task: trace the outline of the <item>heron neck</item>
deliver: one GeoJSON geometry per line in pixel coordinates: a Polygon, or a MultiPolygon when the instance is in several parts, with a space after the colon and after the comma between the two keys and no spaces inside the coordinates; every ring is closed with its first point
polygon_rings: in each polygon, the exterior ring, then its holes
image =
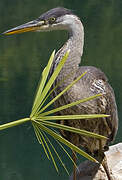
{"type": "MultiPolygon", "coordinates": [[[[76,22],[76,20],[68,27],[69,37],[68,41],[64,44],[64,45],[57,53],[54,61],[56,67],[59,62],[65,53],[70,49],[70,51],[69,56],[64,65],[57,79],[60,80],[62,79],[62,77],[66,76],[72,72],[75,72],[76,72],[78,68],[81,61],[81,57],[83,52],[84,36],[84,32],[82,23],[81,22],[78,18],[76,22]]],[[[66,80],[66,85],[68,82],[68,84],[72,82],[73,81],[75,74],[73,75],[71,75],[70,80],[69,78],[67,82],[66,80]]]]}

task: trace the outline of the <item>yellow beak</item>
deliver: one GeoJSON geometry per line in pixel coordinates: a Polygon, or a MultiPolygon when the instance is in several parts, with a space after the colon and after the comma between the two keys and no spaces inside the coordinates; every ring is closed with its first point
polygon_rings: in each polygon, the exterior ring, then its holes
{"type": "Polygon", "coordinates": [[[45,21],[39,21],[35,20],[24,24],[11,29],[4,32],[3,34],[6,35],[16,34],[26,32],[33,31],[37,31],[41,29],[42,26],[43,28],[44,22],[45,21]]]}

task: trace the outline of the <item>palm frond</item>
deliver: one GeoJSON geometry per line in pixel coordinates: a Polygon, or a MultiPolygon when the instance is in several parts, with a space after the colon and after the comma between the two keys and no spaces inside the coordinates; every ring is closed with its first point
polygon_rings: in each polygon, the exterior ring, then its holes
{"type": "Polygon", "coordinates": [[[80,129],[79,129],[72,127],[60,124],[47,121],[42,121],[41,123],[45,125],[46,126],[52,127],[55,128],[62,129],[66,131],[69,131],[74,133],[81,134],[81,135],[90,137],[98,139],[108,139],[106,137],[95,133],[80,129]]]}
{"type": "Polygon", "coordinates": [[[44,132],[45,137],[50,144],[52,148],[57,156],[61,164],[64,168],[68,175],[69,175],[69,173],[66,167],[58,153],[53,145],[50,140],[46,135],[44,132]]]}
{"type": "MultiPolygon", "coordinates": [[[[48,150],[49,153],[55,168],[57,172],[59,171],[56,163],[51,151],[47,143],[45,138],[44,137],[42,133],[42,129],[40,129],[40,128],[34,121],[33,124],[34,130],[37,129],[38,129],[38,134],[36,134],[37,138],[40,139],[44,138],[43,139],[46,145],[47,149],[46,151],[46,149],[44,145],[45,144],[43,144],[42,145],[46,155],[47,155],[48,159],[50,159],[48,155],[47,150],[48,150]]],[[[44,142],[41,140],[42,143],[44,142]]],[[[35,133],[36,133],[36,132],[35,131],[35,133]]]]}
{"type": "Polygon", "coordinates": [[[37,123],[40,128],[40,129],[44,131],[50,135],[54,138],[56,139],[67,146],[71,148],[69,149],[71,149],[83,156],[88,159],[94,162],[97,162],[97,160],[82,150],[67,140],[60,135],[56,133],[52,130],[48,128],[41,123],[37,122],[38,121],[32,120],[36,123],[37,123]]]}
{"type": "Polygon", "coordinates": [[[4,124],[0,125],[0,130],[8,129],[9,128],[20,125],[21,124],[22,124],[31,120],[30,118],[25,118],[23,119],[22,119],[14,121],[4,124]]]}
{"type": "MultiPolygon", "coordinates": [[[[41,84],[40,85],[38,89],[36,98],[34,99],[37,99],[39,103],[37,104],[36,108],[33,108],[32,106],[32,111],[30,117],[32,118],[37,110],[41,108],[42,104],[41,104],[46,96],[55,80],[62,68],[65,62],[66,61],[69,54],[69,52],[68,50],[62,59],[57,66],[55,71],[53,73],[46,85],[41,94],[39,96],[39,92],[38,94],[41,84]]],[[[49,75],[49,70],[51,69],[48,69],[48,73],[49,75]]],[[[34,103],[35,105],[35,102],[34,103]]]]}
{"type": "MultiPolygon", "coordinates": [[[[48,115],[53,114],[60,111],[71,107],[74,106],[78,105],[78,104],[86,102],[94,99],[95,98],[100,97],[98,96],[102,96],[102,94],[96,94],[98,95],[91,96],[87,98],[82,99],[75,102],[73,102],[69,104],[67,104],[63,106],[53,109],[49,111],[44,112],[45,113],[41,113],[41,112],[43,112],[45,110],[44,108],[46,108],[50,105],[53,103],[51,102],[46,105],[46,107],[45,107],[42,109],[41,109],[40,114],[42,115],[40,116],[44,116],[48,115]]],[[[57,101],[57,98],[56,99],[57,101]]]]}
{"type": "Polygon", "coordinates": [[[51,94],[53,93],[55,89],[56,89],[66,80],[73,75],[76,71],[72,71],[74,72],[71,72],[71,74],[69,74],[62,78],[63,79],[58,82],[57,83],[55,86],[56,87],[51,88],[47,95],[46,96],[41,104],[42,107],[43,105],[51,94]]]}
{"type": "Polygon", "coordinates": [[[75,163],[70,155],[63,146],[57,139],[56,141],[59,145],[69,158],[75,166],[77,169],[77,167],[76,163],[75,163]]]}
{"type": "Polygon", "coordinates": [[[50,58],[47,65],[43,71],[42,74],[41,80],[39,84],[37,89],[38,89],[36,94],[32,108],[32,110],[33,114],[31,115],[33,115],[38,108],[40,104],[41,100],[41,95],[43,90],[49,74],[50,69],[52,65],[52,63],[54,59],[55,54],[55,50],[54,50],[50,57],[50,58]]]}
{"type": "Polygon", "coordinates": [[[44,112],[47,108],[51,105],[59,98],[77,82],[84,76],[87,72],[84,73],[76,79],[69,85],[60,93],[43,107],[43,106],[45,102],[49,96],[60,84],[64,82],[68,76],[63,78],[64,79],[55,86],[50,92],[51,87],[61,70],[63,66],[66,61],[69,54],[69,51],[66,53],[57,66],[57,67],[48,81],[47,80],[54,59],[55,53],[55,51],[53,51],[48,63],[44,70],[43,69],[41,80],[39,84],[35,98],[33,104],[31,113],[29,118],[26,118],[0,125],[0,130],[1,130],[15,126],[19,125],[28,121],[31,121],[34,128],[35,133],[39,143],[41,144],[48,159],[51,159],[58,173],[58,167],[56,162],[53,156],[52,151],[53,150],[62,165],[68,174],[68,171],[61,158],[53,145],[50,140],[47,136],[46,133],[53,137],[55,140],[67,155],[74,164],[76,165],[73,160],[69,154],[65,149],[62,144],[64,144],[70,148],[72,150],[92,161],[97,162],[94,158],[64,138],[56,132],[55,133],[55,128],[57,129],[61,129],[75,133],[81,134],[81,135],[99,139],[107,139],[106,137],[90,132],[80,129],[78,129],[64,125],[56,123],[49,121],[60,120],[68,120],[87,119],[106,118],[110,115],[100,114],[71,115],[57,116],[49,115],[57,112],[77,105],[94,99],[95,98],[99,98],[97,97],[102,96],[102,94],[98,94],[94,96],[88,97],[78,101],[70,103],[60,107],[44,112]]]}
{"type": "Polygon", "coordinates": [[[54,98],[46,105],[37,113],[37,115],[44,111],[44,110],[52,104],[61,96],[67,91],[79,80],[87,73],[85,72],[75,80],[70,84],[62,91],[60,92],[62,93],[60,93],[54,98]]]}
{"type": "Polygon", "coordinates": [[[75,119],[73,120],[82,119],[92,119],[105,117],[109,117],[109,115],[103,114],[92,114],[78,115],[67,115],[53,116],[41,116],[41,113],[38,117],[37,115],[35,119],[42,121],[43,120],[66,120],[75,119]]]}
{"type": "Polygon", "coordinates": [[[40,131],[38,126],[36,124],[32,123],[34,128],[35,133],[39,143],[43,145],[42,146],[46,155],[49,160],[50,160],[48,153],[49,152],[50,150],[49,151],[48,147],[46,150],[47,144],[45,140],[42,135],[41,131],[40,131]],[[46,144],[46,148],[44,144],[44,143],[46,144]],[[48,151],[47,153],[47,149],[48,149],[48,151]],[[43,141],[44,141],[44,142],[43,142],[43,141]]]}

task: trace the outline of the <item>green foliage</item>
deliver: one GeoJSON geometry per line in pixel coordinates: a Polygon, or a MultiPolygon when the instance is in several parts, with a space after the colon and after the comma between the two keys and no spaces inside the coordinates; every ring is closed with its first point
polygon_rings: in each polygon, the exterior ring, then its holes
{"type": "MultiPolygon", "coordinates": [[[[99,139],[106,139],[106,137],[84,130],[71,127],[53,122],[51,121],[60,120],[69,120],[74,119],[74,120],[87,118],[88,119],[94,118],[107,117],[108,115],[101,114],[83,115],[69,115],[59,116],[51,115],[51,114],[62,110],[76,105],[93,99],[98,97],[102,95],[103,94],[98,94],[94,96],[83,99],[54,109],[44,112],[47,108],[48,107],[52,104],[64,93],[69,89],[79,80],[84,76],[87,72],[84,73],[75,80],[53,99],[47,104],[43,107],[43,105],[50,93],[49,94],[50,89],[56,78],[60,72],[69,54],[69,51],[67,52],[57,66],[57,67],[48,81],[47,80],[53,60],[55,55],[55,51],[54,51],[51,56],[49,60],[47,65],[43,71],[40,83],[39,84],[35,98],[32,108],[32,111],[29,118],[26,118],[22,119],[2,125],[0,125],[0,130],[1,130],[18,125],[19,125],[28,121],[31,121],[34,128],[35,133],[39,143],[41,144],[48,159],[52,159],[52,161],[57,171],[58,171],[58,167],[56,162],[53,156],[52,151],[54,151],[60,162],[68,174],[68,171],[55,148],[50,140],[47,136],[46,133],[53,137],[58,143],[63,150],[71,160],[74,163],[70,155],[69,154],[62,145],[63,143],[67,146],[72,150],[92,161],[97,162],[95,159],[85,152],[64,138],[57,132],[56,133],[55,128],[64,130],[80,134],[84,136],[87,136],[99,139]]],[[[52,93],[57,87],[56,87],[50,92],[52,93]]]]}

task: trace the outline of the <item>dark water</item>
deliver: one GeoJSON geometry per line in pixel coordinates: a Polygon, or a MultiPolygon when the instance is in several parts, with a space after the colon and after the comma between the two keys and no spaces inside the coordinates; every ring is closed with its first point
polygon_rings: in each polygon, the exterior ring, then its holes
{"type": "MultiPolygon", "coordinates": [[[[47,0],[43,1],[39,0],[35,1],[27,0],[11,0],[0,0],[0,31],[2,32],[13,27],[34,19],[47,10],[59,6],[63,6],[75,10],[76,14],[81,18],[85,28],[85,44],[82,64],[87,65],[93,65],[102,69],[108,77],[111,84],[115,91],[118,108],[119,118],[119,129],[116,142],[120,142],[122,135],[121,121],[122,115],[122,85],[121,81],[122,77],[122,34],[122,0],[104,0],[100,1],[96,0],[80,0],[74,1],[70,0],[66,1],[53,0],[51,1],[47,0]]],[[[39,78],[42,71],[45,66],[52,51],[59,48],[67,38],[67,32],[51,32],[49,33],[28,33],[6,37],[6,36],[1,35],[0,40],[0,124],[1,124],[22,118],[28,116],[31,110],[34,95],[39,78]]],[[[5,180],[34,180],[32,179],[41,180],[53,179],[57,180],[68,179],[68,177],[62,168],[60,170],[60,174],[57,174],[51,162],[47,160],[42,148],[38,143],[34,134],[31,124],[26,124],[16,127],[0,132],[0,179],[5,180]]],[[[72,163],[68,160],[65,161],[71,172],[72,163]]],[[[66,159],[66,155],[62,158],[66,159]]]]}

